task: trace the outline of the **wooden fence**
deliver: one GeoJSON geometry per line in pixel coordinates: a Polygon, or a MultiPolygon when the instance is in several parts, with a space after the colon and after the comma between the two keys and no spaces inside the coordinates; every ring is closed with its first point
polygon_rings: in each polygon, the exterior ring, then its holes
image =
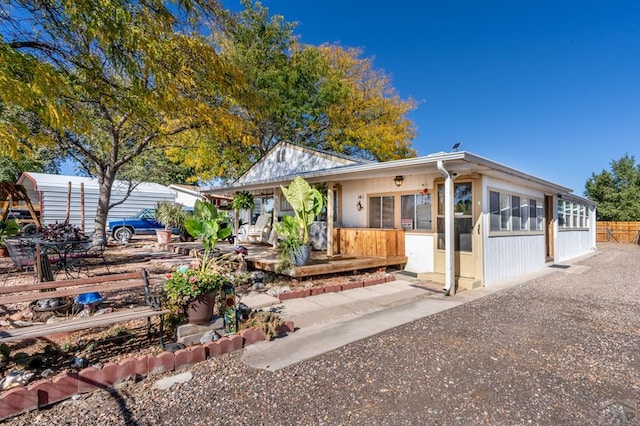
{"type": "Polygon", "coordinates": [[[385,258],[405,255],[404,229],[382,229],[360,228],[336,228],[333,235],[334,237],[333,247],[336,254],[350,254],[362,256],[381,257],[385,258]]]}
{"type": "Polygon", "coordinates": [[[596,225],[596,242],[612,242],[627,243],[640,244],[640,222],[618,222],[598,221],[596,225]]]}

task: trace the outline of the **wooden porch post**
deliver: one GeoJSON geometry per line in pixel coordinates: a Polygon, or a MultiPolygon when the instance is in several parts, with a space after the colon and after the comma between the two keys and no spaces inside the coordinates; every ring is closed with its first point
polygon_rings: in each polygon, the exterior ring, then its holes
{"type": "Polygon", "coordinates": [[[279,186],[274,188],[273,198],[274,202],[273,208],[272,229],[272,233],[275,237],[272,242],[273,248],[277,248],[278,244],[278,238],[275,232],[275,224],[278,220],[280,211],[279,211],[281,196],[281,190],[279,186]]]}
{"type": "Polygon", "coordinates": [[[334,214],[334,186],[333,182],[328,182],[327,185],[327,250],[326,252],[327,256],[333,256],[333,236],[334,220],[333,222],[334,214]]]}

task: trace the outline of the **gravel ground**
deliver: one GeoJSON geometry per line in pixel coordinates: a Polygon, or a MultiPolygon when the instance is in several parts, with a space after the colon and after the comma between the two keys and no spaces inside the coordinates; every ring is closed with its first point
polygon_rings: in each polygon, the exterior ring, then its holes
{"type": "Polygon", "coordinates": [[[638,350],[640,339],[640,246],[601,244],[598,254],[580,263],[583,267],[562,270],[358,342],[275,373],[253,369],[241,363],[240,353],[230,354],[190,367],[194,379],[166,390],[151,389],[158,376],[124,384],[111,392],[101,391],[39,411],[35,411],[6,421],[14,425],[48,424],[135,425],[178,424],[206,425],[217,424],[318,424],[390,425],[455,424],[519,425],[523,424],[602,425],[640,423],[640,357],[638,350]]]}

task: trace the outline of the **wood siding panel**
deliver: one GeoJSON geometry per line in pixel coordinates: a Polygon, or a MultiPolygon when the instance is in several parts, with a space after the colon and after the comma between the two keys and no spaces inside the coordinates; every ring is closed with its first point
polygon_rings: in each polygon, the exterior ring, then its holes
{"type": "Polygon", "coordinates": [[[346,254],[377,257],[392,257],[405,255],[404,230],[398,229],[380,229],[358,228],[338,228],[334,230],[334,253],[339,254],[346,254]]]}

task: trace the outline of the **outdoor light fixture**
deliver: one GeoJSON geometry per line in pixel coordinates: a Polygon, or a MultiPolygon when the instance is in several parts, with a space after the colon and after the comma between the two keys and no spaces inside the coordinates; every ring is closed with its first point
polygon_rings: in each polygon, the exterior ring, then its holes
{"type": "Polygon", "coordinates": [[[394,182],[397,187],[401,187],[403,184],[404,180],[403,176],[399,175],[394,177],[394,182]]]}

